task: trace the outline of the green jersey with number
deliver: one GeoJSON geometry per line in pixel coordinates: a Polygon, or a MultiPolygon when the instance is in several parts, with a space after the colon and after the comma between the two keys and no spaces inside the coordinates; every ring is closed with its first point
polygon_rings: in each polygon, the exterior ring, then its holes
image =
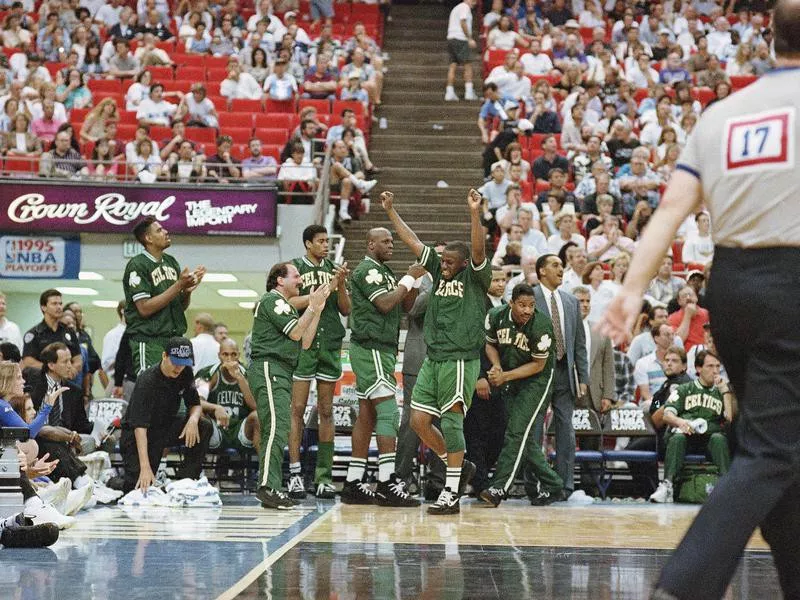
{"type": "Polygon", "coordinates": [[[664,412],[670,412],[683,419],[690,420],[701,418],[706,420],[708,424],[707,434],[719,432],[724,421],[724,405],[723,396],[716,386],[704,387],[698,379],[678,386],[672,391],[664,408],[664,412]]]}
{"type": "MultiPolygon", "coordinates": [[[[196,373],[195,377],[208,382],[215,381],[209,387],[207,402],[223,407],[229,418],[229,424],[225,429],[229,431],[237,432],[241,424],[250,412],[250,408],[246,404],[244,395],[238,383],[217,363],[217,364],[202,369],[196,373]]],[[[245,367],[240,364],[238,369],[242,375],[246,375],[245,367]]]]}
{"type": "Polygon", "coordinates": [[[265,361],[278,363],[291,373],[295,369],[301,349],[301,340],[293,341],[289,335],[297,324],[299,316],[296,310],[279,291],[273,289],[262,296],[256,308],[252,330],[251,357],[252,362],[265,361]]]}
{"type": "Polygon", "coordinates": [[[424,322],[424,337],[427,347],[427,357],[434,361],[461,360],[470,360],[479,358],[479,352],[485,341],[485,335],[481,327],[485,320],[486,312],[486,294],[491,282],[491,267],[487,259],[482,264],[476,266],[470,261],[466,267],[450,280],[443,279],[441,273],[440,258],[432,247],[424,246],[419,260],[432,276],[433,282],[424,322]]]}
{"type": "Polygon", "coordinates": [[[401,312],[400,303],[386,314],[381,313],[373,303],[375,299],[384,294],[390,293],[397,288],[397,281],[392,271],[385,265],[367,255],[352,273],[351,280],[352,310],[352,327],[351,338],[364,348],[396,353],[398,345],[401,312]]]}
{"type": "Polygon", "coordinates": [[[503,370],[513,370],[534,360],[547,360],[544,372],[552,368],[555,345],[552,322],[546,313],[537,309],[527,323],[520,326],[512,318],[510,305],[501,305],[491,309],[486,316],[485,325],[485,331],[486,341],[496,347],[499,353],[503,370]]]}
{"type": "MultiPolygon", "coordinates": [[[[337,349],[341,347],[342,340],[345,335],[345,329],[342,324],[338,307],[338,294],[337,290],[332,290],[321,313],[315,340],[322,349],[337,349]]],[[[315,265],[306,255],[291,261],[300,273],[302,283],[300,293],[302,295],[309,295],[312,289],[324,284],[329,284],[333,278],[336,265],[328,259],[323,259],[319,265],[315,265]]]]}
{"type": "Polygon", "coordinates": [[[159,261],[146,251],[132,258],[127,264],[123,278],[123,286],[126,304],[125,313],[128,334],[135,340],[147,338],[163,338],[185,335],[187,324],[181,294],[172,299],[167,306],[149,317],[141,317],[134,304],[138,301],[155,297],[163,293],[179,279],[181,267],[175,258],[165,253],[159,261]]]}

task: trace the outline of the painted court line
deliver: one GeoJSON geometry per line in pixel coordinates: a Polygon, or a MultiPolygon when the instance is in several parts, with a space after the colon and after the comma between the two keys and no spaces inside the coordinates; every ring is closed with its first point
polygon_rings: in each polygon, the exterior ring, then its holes
{"type": "Polygon", "coordinates": [[[312,512],[300,519],[299,526],[304,528],[296,534],[276,550],[272,552],[260,563],[230,588],[217,597],[217,600],[232,600],[259,578],[264,572],[306,536],[331,516],[334,511],[339,511],[338,503],[322,514],[312,512]]]}

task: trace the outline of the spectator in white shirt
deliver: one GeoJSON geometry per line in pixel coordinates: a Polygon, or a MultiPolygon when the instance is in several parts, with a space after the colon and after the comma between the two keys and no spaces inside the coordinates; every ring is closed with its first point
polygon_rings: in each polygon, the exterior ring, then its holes
{"type": "Polygon", "coordinates": [[[101,355],[101,366],[113,383],[114,378],[116,354],[119,349],[121,339],[126,327],[124,315],[125,301],[119,301],[117,308],[117,314],[120,322],[114,327],[106,333],[103,339],[101,355]]]}
{"type": "Polygon", "coordinates": [[[563,211],[555,216],[555,224],[559,231],[548,237],[548,249],[549,253],[558,255],[563,245],[571,241],[578,245],[582,250],[585,250],[586,244],[586,240],[580,233],[576,232],[575,221],[575,215],[573,212],[563,211]]]}
{"type": "Polygon", "coordinates": [[[194,319],[194,327],[195,337],[191,338],[195,361],[194,368],[196,370],[211,366],[218,362],[219,344],[215,339],[213,335],[214,327],[214,321],[212,316],[207,313],[198,313],[194,319]]]}
{"type": "Polygon", "coordinates": [[[707,34],[706,38],[708,43],[708,51],[712,54],[716,55],[720,60],[725,60],[725,56],[726,48],[731,44],[730,25],[727,19],[720,15],[714,22],[714,30],[707,34]]]}
{"type": "Polygon", "coordinates": [[[532,75],[544,75],[548,74],[552,71],[553,67],[552,61],[548,55],[541,51],[541,42],[537,39],[533,39],[530,45],[530,52],[523,55],[520,60],[523,66],[525,74],[532,75]]]}
{"type": "Polygon", "coordinates": [[[502,65],[495,66],[486,79],[484,83],[492,82],[496,84],[501,97],[508,98],[513,98],[518,76],[514,71],[514,67],[519,57],[518,51],[514,49],[507,54],[502,65]]]}
{"type": "Polygon", "coordinates": [[[713,260],[714,250],[714,243],[710,234],[710,215],[706,212],[700,212],[695,217],[697,225],[697,232],[687,235],[682,251],[682,260],[686,263],[696,263],[705,266],[713,260]]]}
{"type": "Polygon", "coordinates": [[[228,76],[220,85],[220,94],[230,99],[245,99],[260,100],[262,97],[262,91],[256,80],[248,73],[242,71],[237,59],[233,58],[228,62],[228,76]]]}
{"type": "Polygon", "coordinates": [[[659,75],[657,71],[650,67],[650,58],[645,52],[641,52],[636,60],[636,64],[630,69],[626,75],[626,79],[630,82],[637,88],[648,88],[659,82],[659,75]]]}
{"type": "Polygon", "coordinates": [[[181,102],[189,119],[189,126],[218,127],[218,116],[214,104],[207,96],[205,85],[198,83],[192,84],[191,93],[184,96],[181,102]]]}
{"type": "Polygon", "coordinates": [[[13,344],[22,352],[23,348],[23,340],[21,332],[17,324],[6,318],[7,304],[6,295],[0,292],[0,343],[5,342],[9,342],[13,344]]]}
{"type": "Polygon", "coordinates": [[[177,106],[164,100],[163,95],[164,86],[159,83],[155,83],[150,88],[149,96],[139,104],[136,115],[137,120],[142,124],[150,126],[169,126],[172,118],[179,119],[183,116],[179,111],[177,106]]]}
{"type": "Polygon", "coordinates": [[[120,15],[123,8],[123,4],[122,0],[109,0],[103,4],[94,15],[94,21],[103,25],[108,30],[109,30],[120,22],[120,15]]]}
{"type": "Polygon", "coordinates": [[[274,63],[273,73],[266,78],[263,88],[269,98],[273,100],[280,101],[292,100],[298,91],[297,83],[293,76],[287,73],[287,61],[280,59],[274,63]]]}

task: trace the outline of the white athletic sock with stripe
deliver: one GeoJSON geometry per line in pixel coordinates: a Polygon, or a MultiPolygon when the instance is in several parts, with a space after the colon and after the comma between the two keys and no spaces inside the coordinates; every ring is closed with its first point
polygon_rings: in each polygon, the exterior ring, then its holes
{"type": "Polygon", "coordinates": [[[395,471],[395,461],[396,453],[390,453],[380,454],[378,458],[379,466],[379,471],[378,478],[379,482],[388,482],[395,471]]]}
{"type": "Polygon", "coordinates": [[[346,480],[348,482],[362,481],[365,474],[367,463],[367,459],[351,458],[348,468],[346,480]]]}
{"type": "Polygon", "coordinates": [[[289,463],[289,471],[291,475],[300,475],[302,471],[300,462],[289,463]]]}
{"type": "Polygon", "coordinates": [[[458,492],[459,484],[461,473],[461,467],[448,467],[446,471],[446,482],[445,487],[450,489],[450,491],[456,493],[458,492]]]}

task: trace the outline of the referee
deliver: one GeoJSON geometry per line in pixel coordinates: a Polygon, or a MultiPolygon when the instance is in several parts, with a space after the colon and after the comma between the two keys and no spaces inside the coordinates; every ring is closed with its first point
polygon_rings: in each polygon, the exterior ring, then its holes
{"type": "Polygon", "coordinates": [[[642,295],[682,221],[705,205],[711,214],[715,244],[714,265],[706,297],[713,337],[741,407],[736,427],[738,446],[730,470],[720,481],[661,574],[653,598],[721,598],[735,571],[743,551],[756,526],[770,545],[785,598],[800,598],[800,464],[800,279],[796,275],[800,257],[800,220],[798,155],[800,138],[800,0],[778,0],[774,12],[774,41],[778,67],[749,86],[707,110],[690,137],[662,201],[642,237],[621,291],[597,327],[618,342],[626,339],[640,310],[642,295]]]}

